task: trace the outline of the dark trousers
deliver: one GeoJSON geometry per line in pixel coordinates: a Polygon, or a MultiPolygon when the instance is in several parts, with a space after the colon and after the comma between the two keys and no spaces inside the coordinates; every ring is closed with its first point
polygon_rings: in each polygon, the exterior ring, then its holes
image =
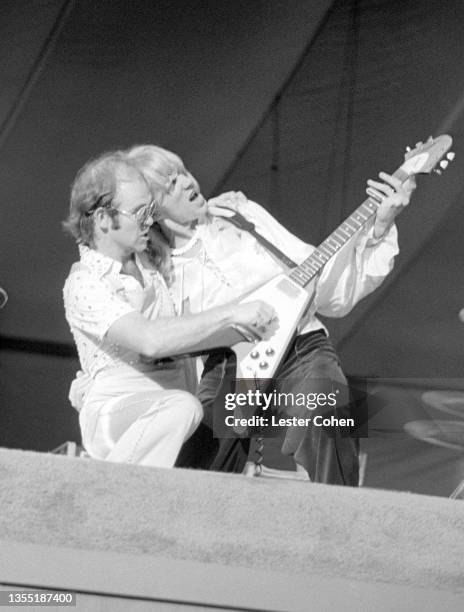
{"type": "Polygon", "coordinates": [[[217,409],[217,400],[223,396],[229,390],[233,391],[236,374],[236,360],[235,355],[230,349],[218,349],[210,353],[205,365],[197,396],[202,404],[205,416],[196,431],[184,444],[176,462],[176,467],[186,467],[216,471],[241,473],[247,460],[250,444],[250,438],[213,438],[213,432],[214,410],[217,409]]]}
{"type": "MultiPolygon", "coordinates": [[[[213,437],[213,417],[216,399],[232,388],[231,383],[235,377],[235,355],[229,350],[213,351],[207,360],[198,395],[204,409],[205,415],[200,427],[183,446],[176,465],[180,467],[190,467],[229,472],[241,472],[246,462],[251,441],[246,438],[228,438],[218,439],[213,437]]],[[[291,425],[286,428],[282,448],[282,453],[293,457],[295,461],[306,469],[312,481],[339,485],[358,486],[358,441],[347,428],[314,426],[312,423],[305,427],[291,425]]],[[[322,330],[297,337],[293,343],[288,355],[276,375],[272,388],[278,393],[307,394],[317,392],[320,381],[332,381],[342,386],[348,385],[331,342],[322,330]]],[[[279,416],[308,416],[307,407],[284,406],[279,408],[279,416]]],[[[330,409],[330,414],[338,419],[351,417],[351,406],[348,402],[330,409]]],[[[328,410],[316,408],[310,415],[314,417],[319,414],[326,416],[328,410]]]]}

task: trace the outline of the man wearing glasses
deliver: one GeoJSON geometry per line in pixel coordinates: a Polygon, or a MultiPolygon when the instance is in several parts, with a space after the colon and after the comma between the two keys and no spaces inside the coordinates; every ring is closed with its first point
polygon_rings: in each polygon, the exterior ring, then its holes
{"type": "Polygon", "coordinates": [[[274,316],[273,308],[261,302],[222,306],[197,315],[177,317],[164,279],[158,271],[142,265],[142,258],[148,242],[148,229],[153,222],[154,200],[146,182],[137,171],[126,164],[118,153],[109,153],[87,163],[78,173],[72,187],[70,213],[63,226],[74,236],[79,246],[81,260],[73,265],[64,287],[65,314],[76,343],[82,371],[71,387],[70,400],[79,410],[83,444],[92,458],[162,467],[173,467],[182,445],[199,424],[202,416],[201,404],[190,392],[194,379],[188,359],[171,360],[171,356],[215,346],[214,336],[235,325],[257,338],[274,316]]]}

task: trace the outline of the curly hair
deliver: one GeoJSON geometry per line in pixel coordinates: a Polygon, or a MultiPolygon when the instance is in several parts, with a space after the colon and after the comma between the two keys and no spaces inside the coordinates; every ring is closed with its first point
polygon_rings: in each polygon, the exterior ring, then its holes
{"type": "MultiPolygon", "coordinates": [[[[65,231],[73,236],[78,244],[93,246],[94,234],[94,218],[91,212],[102,206],[110,206],[116,194],[119,173],[132,167],[125,160],[121,151],[113,151],[104,153],[98,157],[87,162],[78,172],[71,186],[70,204],[69,215],[62,225],[65,231]]],[[[117,221],[117,217],[113,217],[113,222],[117,221]]]]}

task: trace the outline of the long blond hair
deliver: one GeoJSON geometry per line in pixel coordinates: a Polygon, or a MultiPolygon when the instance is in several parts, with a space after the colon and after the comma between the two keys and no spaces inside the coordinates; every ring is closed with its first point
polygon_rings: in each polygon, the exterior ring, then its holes
{"type": "MultiPolygon", "coordinates": [[[[155,201],[160,207],[165,195],[170,189],[172,180],[179,174],[185,174],[187,171],[180,157],[173,153],[156,145],[137,145],[124,152],[124,159],[138,171],[144,177],[150,188],[155,201]]],[[[170,237],[159,223],[155,221],[149,230],[150,240],[147,247],[147,254],[151,262],[163,275],[169,283],[172,273],[172,266],[170,250],[172,246],[170,237]]]]}

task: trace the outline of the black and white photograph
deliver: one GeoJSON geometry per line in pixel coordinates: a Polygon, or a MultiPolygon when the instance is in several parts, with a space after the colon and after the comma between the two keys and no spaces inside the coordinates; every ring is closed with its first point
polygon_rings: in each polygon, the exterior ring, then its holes
{"type": "Polygon", "coordinates": [[[0,607],[27,610],[69,608],[85,612],[203,611],[274,612],[454,612],[464,607],[464,7],[460,0],[5,0],[0,5],[0,607]]]}

